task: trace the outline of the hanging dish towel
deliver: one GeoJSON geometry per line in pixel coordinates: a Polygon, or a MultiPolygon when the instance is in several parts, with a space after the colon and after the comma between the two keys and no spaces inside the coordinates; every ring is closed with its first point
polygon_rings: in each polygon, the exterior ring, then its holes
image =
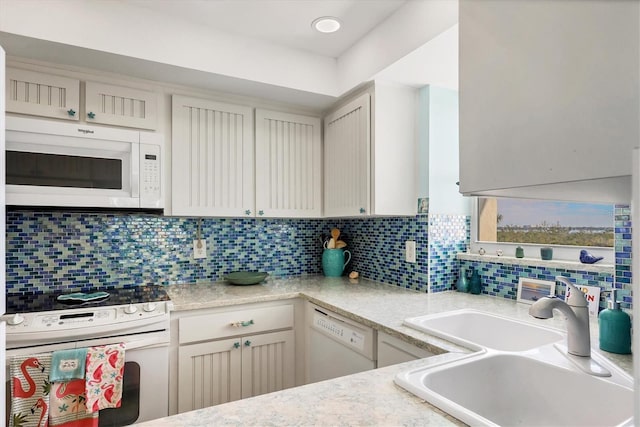
{"type": "Polygon", "coordinates": [[[9,422],[9,427],[45,427],[48,422],[48,416],[50,385],[48,380],[51,364],[51,353],[15,357],[10,360],[11,396],[11,410],[9,422]]]}
{"type": "Polygon", "coordinates": [[[49,422],[49,427],[98,427],[98,412],[88,412],[86,404],[85,383],[85,379],[75,379],[69,381],[53,383],[51,387],[50,403],[49,422]]]}
{"type": "Polygon", "coordinates": [[[120,407],[122,397],[125,351],[125,347],[123,343],[109,345],[92,347],[88,349],[86,361],[86,387],[87,407],[89,412],[96,412],[102,409],[120,407]]]}
{"type": "Polygon", "coordinates": [[[85,367],[87,352],[87,348],[81,348],[77,349],[63,350],[52,352],[51,372],[49,378],[50,382],[63,382],[75,379],[85,379],[85,367]]]}

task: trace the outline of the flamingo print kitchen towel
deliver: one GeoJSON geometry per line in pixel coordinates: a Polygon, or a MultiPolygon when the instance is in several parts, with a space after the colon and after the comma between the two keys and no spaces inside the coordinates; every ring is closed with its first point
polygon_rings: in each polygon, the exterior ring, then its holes
{"type": "Polygon", "coordinates": [[[120,407],[122,397],[125,351],[125,347],[123,343],[92,347],[88,349],[86,361],[86,387],[87,407],[89,412],[96,412],[102,409],[120,407]]]}
{"type": "Polygon", "coordinates": [[[48,419],[49,398],[50,390],[49,375],[51,364],[51,353],[12,357],[10,363],[11,391],[11,412],[9,422],[9,427],[47,427],[48,419]]]}
{"type": "Polygon", "coordinates": [[[98,412],[89,412],[86,405],[85,382],[85,378],[62,382],[52,383],[50,399],[49,427],[98,427],[98,412]]]}

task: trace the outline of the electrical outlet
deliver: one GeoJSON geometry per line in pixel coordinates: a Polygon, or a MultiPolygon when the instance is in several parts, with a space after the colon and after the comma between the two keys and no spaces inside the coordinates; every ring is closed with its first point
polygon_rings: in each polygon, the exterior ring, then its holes
{"type": "Polygon", "coordinates": [[[406,262],[412,263],[416,263],[416,242],[414,241],[406,241],[405,244],[405,253],[406,251],[405,258],[406,262]]]}
{"type": "Polygon", "coordinates": [[[193,255],[194,259],[200,259],[205,258],[207,257],[206,246],[206,240],[202,239],[200,240],[194,240],[193,243],[193,255]]]}

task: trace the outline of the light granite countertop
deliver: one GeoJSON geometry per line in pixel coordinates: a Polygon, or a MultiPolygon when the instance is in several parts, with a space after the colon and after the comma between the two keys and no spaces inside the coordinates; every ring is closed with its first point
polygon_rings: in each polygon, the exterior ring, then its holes
{"type": "MultiPolygon", "coordinates": [[[[401,325],[404,318],[467,308],[471,308],[518,319],[526,322],[565,330],[564,320],[560,316],[547,320],[533,319],[528,313],[529,306],[512,300],[486,296],[446,292],[426,294],[364,279],[328,278],[321,276],[304,276],[284,279],[270,278],[262,284],[251,286],[233,286],[222,282],[195,284],[173,285],[167,288],[176,311],[191,310],[296,298],[303,298],[352,319],[431,351],[438,356],[347,376],[176,415],[140,424],[141,426],[274,425],[461,425],[464,424],[395,385],[393,378],[397,373],[408,369],[459,357],[469,352],[466,348],[401,325]]],[[[600,352],[631,374],[632,357],[600,352]]],[[[592,347],[598,347],[597,318],[591,321],[592,347]]]]}

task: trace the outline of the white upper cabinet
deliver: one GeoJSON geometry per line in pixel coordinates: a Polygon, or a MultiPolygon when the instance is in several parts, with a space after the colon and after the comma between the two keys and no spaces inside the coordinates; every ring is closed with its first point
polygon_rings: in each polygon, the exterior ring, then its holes
{"type": "Polygon", "coordinates": [[[325,117],[324,150],[324,216],[331,217],[368,215],[414,215],[417,211],[417,162],[416,114],[417,91],[409,87],[375,81],[365,92],[325,117]]]}
{"type": "Polygon", "coordinates": [[[254,216],[254,146],[252,109],[249,107],[180,96],[173,96],[172,111],[172,214],[190,216],[254,216]]]}
{"type": "Polygon", "coordinates": [[[370,193],[371,183],[370,170],[371,148],[370,121],[370,93],[365,93],[327,116],[324,120],[325,131],[324,136],[324,215],[328,217],[353,216],[368,214],[370,209],[370,193]]]}
{"type": "Polygon", "coordinates": [[[9,112],[77,121],[80,115],[80,80],[31,71],[7,67],[5,84],[6,94],[6,111],[9,112]]]}
{"type": "Polygon", "coordinates": [[[6,91],[7,95],[6,110],[9,112],[77,121],[81,119],[86,122],[153,130],[157,129],[157,94],[153,92],[113,85],[94,82],[85,82],[84,103],[81,97],[80,80],[51,74],[13,68],[8,68],[6,75],[6,91]]]}
{"type": "Polygon", "coordinates": [[[628,202],[630,198],[631,149],[639,144],[639,67],[640,43],[638,32],[640,18],[639,3],[635,1],[546,1],[460,0],[460,190],[463,194],[506,196],[611,202],[628,202]]]}
{"type": "Polygon", "coordinates": [[[155,130],[157,126],[157,95],[152,92],[125,87],[86,81],[85,106],[86,122],[155,130]]]}
{"type": "Polygon", "coordinates": [[[320,217],[322,213],[321,204],[321,173],[322,161],[321,120],[317,118],[260,109],[256,109],[256,216],[261,217],[320,217]]]}

